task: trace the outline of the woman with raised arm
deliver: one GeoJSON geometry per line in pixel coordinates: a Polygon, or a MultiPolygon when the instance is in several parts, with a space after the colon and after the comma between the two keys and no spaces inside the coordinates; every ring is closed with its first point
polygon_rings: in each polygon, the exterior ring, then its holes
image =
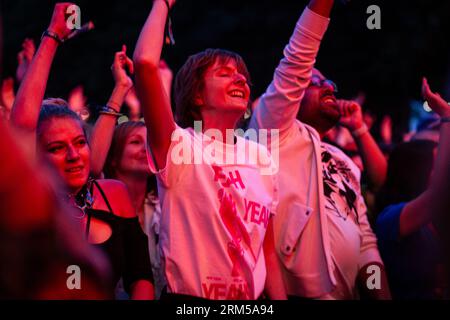
{"type": "MultiPolygon", "coordinates": [[[[127,74],[127,70],[133,73],[133,63],[126,54],[126,48],[124,45],[121,51],[116,53],[112,67],[112,71],[115,82],[115,88],[112,96],[108,104],[114,106],[113,112],[101,112],[90,137],[90,141],[92,153],[92,159],[91,174],[98,177],[103,173],[105,178],[118,180],[124,183],[128,188],[133,207],[138,216],[141,227],[148,238],[148,244],[155,288],[155,296],[158,300],[164,284],[159,254],[157,247],[159,228],[160,207],[157,195],[156,178],[149,170],[146,151],[147,139],[147,130],[145,124],[140,121],[128,121],[116,125],[125,96],[133,85],[131,78],[127,74]]],[[[139,118],[140,110],[139,101],[135,97],[137,106],[134,116],[139,118]]]]}
{"type": "Polygon", "coordinates": [[[433,111],[441,117],[440,136],[436,154],[436,144],[432,141],[413,141],[399,145],[390,156],[387,182],[378,199],[385,206],[384,211],[377,217],[376,230],[380,251],[384,260],[394,299],[448,299],[447,284],[444,279],[444,260],[442,244],[442,238],[449,230],[440,230],[442,219],[446,219],[450,210],[448,195],[450,188],[450,106],[440,95],[431,91],[426,79],[423,79],[422,90],[423,96],[433,111]]]}
{"type": "Polygon", "coordinates": [[[79,214],[74,217],[79,223],[81,229],[90,243],[102,249],[106,254],[112,267],[113,275],[109,288],[112,292],[119,279],[123,276],[125,287],[134,299],[153,299],[152,275],[148,253],[146,236],[142,231],[128,195],[128,191],[122,183],[112,180],[94,180],[89,177],[90,167],[90,150],[81,119],[69,109],[66,102],[60,99],[42,101],[54,55],[58,47],[71,32],[66,26],[65,13],[71,3],[57,3],[49,29],[45,32],[38,50],[21,85],[13,108],[11,120],[15,125],[32,134],[35,138],[39,158],[46,163],[50,164],[65,184],[65,190],[61,190],[61,198],[78,210],[79,214]]]}
{"type": "Polygon", "coordinates": [[[147,126],[149,158],[152,169],[157,174],[159,195],[162,205],[160,236],[160,248],[167,284],[166,293],[163,298],[246,299],[257,299],[265,292],[269,298],[285,299],[281,276],[273,266],[276,258],[274,249],[271,216],[275,213],[277,186],[274,174],[263,175],[261,162],[268,163],[272,159],[264,147],[234,135],[235,126],[248,108],[250,95],[248,71],[241,57],[235,53],[217,49],[210,49],[190,57],[177,75],[174,89],[177,124],[171,110],[170,98],[165,92],[158,68],[162,49],[167,16],[175,0],[154,0],[151,12],[139,38],[134,56],[137,95],[140,100],[147,126]],[[234,161],[249,149],[257,150],[239,161],[234,161]],[[255,153],[259,153],[260,161],[251,161],[255,153]],[[229,139],[222,141],[228,133],[229,139]]]}

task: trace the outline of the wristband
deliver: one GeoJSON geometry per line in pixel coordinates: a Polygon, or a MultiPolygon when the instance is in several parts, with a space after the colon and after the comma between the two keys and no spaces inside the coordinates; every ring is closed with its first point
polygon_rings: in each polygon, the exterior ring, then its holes
{"type": "Polygon", "coordinates": [[[120,112],[121,106],[121,105],[111,100],[110,100],[105,107],[105,108],[109,108],[110,110],[108,111],[116,112],[120,112]]]}
{"type": "Polygon", "coordinates": [[[64,40],[60,38],[57,34],[51,31],[47,30],[42,34],[41,40],[45,37],[49,37],[53,39],[59,44],[63,44],[64,42],[64,40]]]}
{"type": "Polygon", "coordinates": [[[100,109],[99,114],[103,115],[107,115],[112,116],[119,118],[119,117],[123,116],[123,114],[118,112],[112,108],[108,106],[104,106],[100,109]]]}
{"type": "Polygon", "coordinates": [[[368,132],[369,130],[366,124],[363,124],[360,128],[353,131],[352,130],[352,134],[354,138],[358,138],[362,136],[364,134],[368,132]]]}

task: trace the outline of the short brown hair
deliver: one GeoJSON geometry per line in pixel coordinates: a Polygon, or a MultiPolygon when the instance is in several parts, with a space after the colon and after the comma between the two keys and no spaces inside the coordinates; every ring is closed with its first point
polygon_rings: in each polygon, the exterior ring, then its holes
{"type": "Polygon", "coordinates": [[[243,59],[239,54],[229,51],[221,49],[209,49],[191,56],[188,59],[176,76],[174,90],[175,113],[176,121],[181,128],[193,127],[195,121],[201,120],[199,112],[194,102],[195,96],[204,86],[204,75],[208,68],[217,61],[224,64],[231,60],[235,62],[237,66],[238,72],[245,76],[250,85],[250,75],[243,59]]]}

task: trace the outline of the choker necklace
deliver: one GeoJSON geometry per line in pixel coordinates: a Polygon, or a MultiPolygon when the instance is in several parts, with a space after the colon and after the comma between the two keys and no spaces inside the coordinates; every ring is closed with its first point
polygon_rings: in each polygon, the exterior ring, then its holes
{"type": "Polygon", "coordinates": [[[73,205],[73,206],[81,211],[81,215],[75,215],[73,216],[77,219],[83,219],[86,215],[86,210],[92,208],[94,201],[94,199],[90,191],[91,187],[92,184],[94,180],[90,178],[86,184],[80,191],[77,195],[68,195],[69,200],[73,200],[69,202],[73,205]]]}

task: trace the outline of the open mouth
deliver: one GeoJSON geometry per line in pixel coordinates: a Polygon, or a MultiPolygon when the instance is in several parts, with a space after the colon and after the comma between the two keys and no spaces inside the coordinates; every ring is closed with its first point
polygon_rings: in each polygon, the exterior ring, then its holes
{"type": "Polygon", "coordinates": [[[65,172],[72,174],[82,173],[81,172],[83,171],[84,167],[82,166],[76,166],[78,167],[74,167],[66,169],[65,172]]]}
{"type": "Polygon", "coordinates": [[[331,93],[328,92],[323,95],[322,94],[321,101],[322,103],[328,105],[336,105],[336,100],[335,96],[331,93]]]}
{"type": "Polygon", "coordinates": [[[231,97],[236,98],[244,99],[245,98],[245,94],[244,91],[238,90],[233,90],[228,93],[231,97]]]}

